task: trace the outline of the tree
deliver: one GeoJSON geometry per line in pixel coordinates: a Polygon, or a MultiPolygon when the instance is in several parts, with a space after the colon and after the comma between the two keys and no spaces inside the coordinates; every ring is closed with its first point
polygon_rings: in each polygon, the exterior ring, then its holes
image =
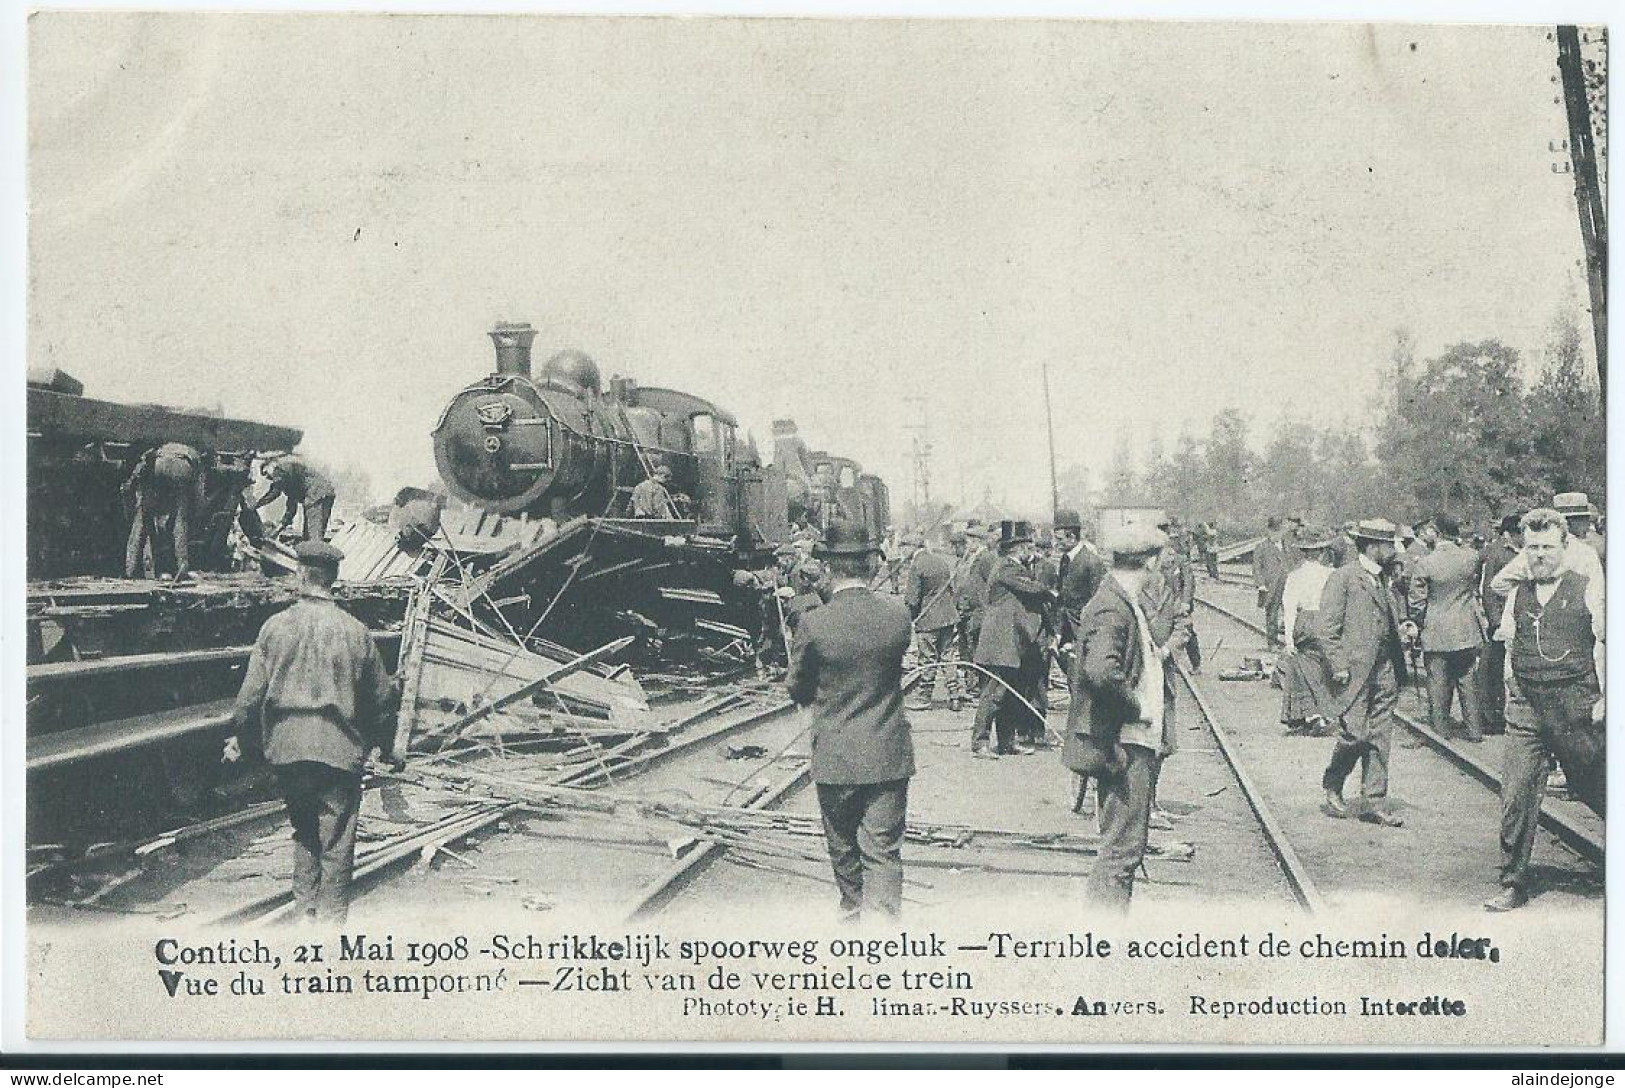
{"type": "Polygon", "coordinates": [[[1105,488],[1105,501],[1112,505],[1125,505],[1139,502],[1138,485],[1128,433],[1119,430],[1115,443],[1105,488]]]}
{"type": "Polygon", "coordinates": [[[1553,322],[1542,373],[1528,396],[1528,412],[1533,458],[1541,476],[1542,492],[1526,498],[1532,503],[1549,503],[1552,492],[1584,491],[1596,498],[1602,497],[1606,480],[1606,423],[1600,408],[1596,384],[1583,362],[1580,330],[1572,314],[1563,314],[1553,322]]]}
{"type": "Polygon", "coordinates": [[[1317,440],[1317,459],[1322,477],[1326,481],[1324,501],[1321,508],[1327,526],[1340,525],[1347,521],[1386,515],[1392,504],[1391,491],[1383,481],[1379,468],[1372,458],[1366,437],[1353,425],[1323,429],[1317,440]]]}
{"type": "Polygon", "coordinates": [[[1305,422],[1283,417],[1275,425],[1270,442],[1257,469],[1257,479],[1261,494],[1268,497],[1267,501],[1285,511],[1299,512],[1317,522],[1328,519],[1328,481],[1316,456],[1316,432],[1305,422]]]}
{"type": "Polygon", "coordinates": [[[1255,522],[1261,526],[1264,518],[1260,516],[1253,500],[1255,457],[1249,445],[1248,422],[1239,410],[1228,407],[1214,416],[1206,449],[1207,489],[1220,516],[1233,526],[1252,527],[1255,522]]]}
{"type": "Polygon", "coordinates": [[[1079,512],[1081,516],[1087,517],[1089,511],[1093,504],[1093,486],[1092,475],[1087,466],[1073,462],[1061,468],[1057,475],[1057,489],[1060,505],[1079,512]]]}
{"type": "Polygon", "coordinates": [[[1388,412],[1378,423],[1377,453],[1398,508],[1394,514],[1407,521],[1441,509],[1476,519],[1530,493],[1539,470],[1532,470],[1529,426],[1515,350],[1494,339],[1454,345],[1416,371],[1399,365],[1389,375],[1395,393],[1388,412]]]}

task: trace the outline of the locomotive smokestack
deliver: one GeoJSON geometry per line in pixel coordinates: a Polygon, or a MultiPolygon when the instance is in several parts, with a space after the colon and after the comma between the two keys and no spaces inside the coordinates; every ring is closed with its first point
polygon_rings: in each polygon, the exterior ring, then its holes
{"type": "Polygon", "coordinates": [[[500,322],[488,334],[492,340],[496,350],[496,371],[501,374],[516,374],[531,377],[531,346],[538,332],[528,323],[516,323],[500,322]]]}

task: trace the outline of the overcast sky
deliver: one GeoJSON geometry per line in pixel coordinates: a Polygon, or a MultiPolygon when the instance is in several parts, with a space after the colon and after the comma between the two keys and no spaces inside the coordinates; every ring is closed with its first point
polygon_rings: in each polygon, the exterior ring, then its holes
{"type": "Polygon", "coordinates": [[[205,406],[303,427],[313,456],[366,468],[380,493],[434,476],[430,431],[450,394],[491,369],[490,324],[525,319],[539,327],[538,357],[567,346],[588,351],[605,371],[695,392],[729,407],[766,443],[771,418],[793,414],[812,444],[853,454],[908,496],[908,395],[923,396],[935,448],[936,495],[1048,505],[1040,363],[1050,367],[1060,460],[1105,469],[1116,434],[1167,439],[1233,405],[1265,428],[1285,410],[1319,423],[1363,413],[1398,326],[1410,327],[1424,356],[1459,340],[1497,336],[1534,357],[1560,311],[1589,326],[1571,179],[1551,172],[1566,130],[1547,29],[1185,24],[49,14],[31,20],[30,365],[62,367],[98,397],[205,406]]]}

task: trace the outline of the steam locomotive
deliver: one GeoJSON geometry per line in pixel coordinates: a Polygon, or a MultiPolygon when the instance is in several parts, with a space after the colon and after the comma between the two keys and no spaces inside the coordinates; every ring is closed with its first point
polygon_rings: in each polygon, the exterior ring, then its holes
{"type": "Polygon", "coordinates": [[[760,552],[788,541],[797,525],[822,530],[835,519],[862,523],[877,542],[889,529],[889,495],[885,483],[851,459],[808,448],[789,418],[773,423],[774,460],[764,465],[753,441],[740,435],[737,420],[722,407],[686,392],[641,385],[627,377],[613,377],[605,389],[598,366],[581,351],[561,350],[532,372],[531,349],[538,332],[527,323],[500,323],[488,333],[495,347],[496,371],[455,394],[432,432],[438,472],[452,495],[479,508],[505,515],[548,516],[558,522],[580,516],[625,520],[631,513],[631,490],[662,464],[671,470],[670,491],[684,501],[669,531],[724,541],[739,553],[760,552]]]}

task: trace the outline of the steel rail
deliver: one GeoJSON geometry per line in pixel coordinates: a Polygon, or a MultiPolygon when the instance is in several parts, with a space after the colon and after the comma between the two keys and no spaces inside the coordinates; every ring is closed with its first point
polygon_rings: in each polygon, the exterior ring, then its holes
{"type": "MultiPolygon", "coordinates": [[[[617,913],[625,921],[642,921],[659,912],[682,894],[707,867],[727,850],[729,844],[714,839],[702,840],[694,850],[677,861],[648,884],[626,905],[617,913]]],[[[779,779],[758,790],[737,807],[742,811],[767,811],[810,781],[810,764],[803,764],[779,779]]],[[[915,674],[903,684],[904,699],[919,686],[921,670],[916,670],[915,674]]]]}
{"type": "Polygon", "coordinates": [[[1173,664],[1206,719],[1220,752],[1237,782],[1263,833],[1267,844],[1275,857],[1296,901],[1308,912],[1324,911],[1326,904],[1307,869],[1288,839],[1284,826],[1275,814],[1243,765],[1239,753],[1221,722],[1183,663],[1175,657],[1173,664]]]}
{"type": "MultiPolygon", "coordinates": [[[[1438,754],[1486,787],[1497,793],[1501,791],[1502,783],[1495,771],[1475,756],[1436,732],[1428,725],[1396,709],[1395,717],[1401,724],[1438,754]]],[[[1540,815],[1541,824],[1562,843],[1584,859],[1600,866],[1605,859],[1605,843],[1601,836],[1572,819],[1568,815],[1542,804],[1540,815]]],[[[1261,636],[1266,635],[1263,626],[1229,608],[1197,595],[1196,602],[1226,617],[1261,636]]]]}
{"type": "MultiPolygon", "coordinates": [[[[420,853],[426,847],[437,847],[465,838],[529,807],[528,803],[494,800],[465,813],[453,813],[446,818],[381,845],[368,857],[359,859],[351,880],[357,885],[420,853]]],[[[628,762],[646,768],[684,753],[696,746],[778,717],[794,708],[792,702],[785,700],[718,723],[716,727],[683,737],[665,747],[630,758],[628,762]]],[[[284,890],[266,895],[210,919],[210,924],[236,923],[265,918],[291,908],[292,892],[284,890]]],[[[544,784],[551,786],[579,785],[603,776],[603,770],[596,762],[563,773],[544,784]]],[[[681,720],[688,725],[735,706],[735,698],[719,695],[681,720]]]]}

